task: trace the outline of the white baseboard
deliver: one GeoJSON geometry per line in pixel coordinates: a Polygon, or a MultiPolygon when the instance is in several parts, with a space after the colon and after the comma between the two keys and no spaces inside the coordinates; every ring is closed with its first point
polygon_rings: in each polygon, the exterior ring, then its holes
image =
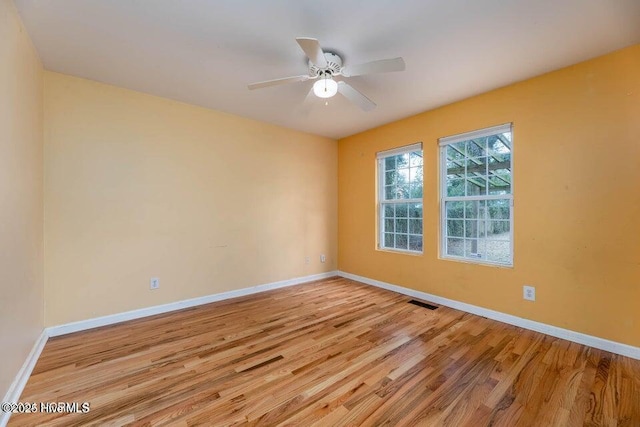
{"type": "Polygon", "coordinates": [[[534,331],[603,350],[640,360],[640,348],[625,344],[573,331],[531,320],[469,304],[411,289],[341,271],[337,273],[342,277],[399,293],[456,309],[534,331]]]}
{"type": "MultiPolygon", "coordinates": [[[[7,392],[2,402],[18,402],[24,388],[47,341],[48,337],[46,330],[43,330],[33,346],[30,352],[7,392]]],[[[0,411],[0,427],[6,426],[10,417],[11,413],[5,413],[0,411]]]]}
{"type": "Polygon", "coordinates": [[[169,312],[228,299],[239,297],[284,287],[291,286],[331,277],[339,275],[337,271],[328,272],[295,278],[221,293],[204,296],[140,309],[69,323],[45,328],[49,337],[53,337],[113,324],[169,312]]]}

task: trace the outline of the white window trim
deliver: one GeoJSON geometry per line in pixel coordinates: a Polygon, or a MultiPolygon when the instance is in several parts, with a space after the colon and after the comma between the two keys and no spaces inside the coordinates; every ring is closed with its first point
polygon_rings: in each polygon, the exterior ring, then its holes
{"type": "Polygon", "coordinates": [[[422,142],[387,150],[376,153],[376,157],[378,160],[386,158],[386,157],[395,156],[399,154],[409,153],[413,151],[418,151],[418,150],[422,151],[422,142]]]}
{"type": "Polygon", "coordinates": [[[494,266],[508,268],[513,268],[514,264],[514,223],[513,214],[514,200],[513,196],[514,192],[514,178],[513,174],[514,166],[514,148],[512,143],[511,150],[511,193],[507,195],[463,196],[446,196],[447,183],[446,178],[446,150],[444,149],[447,145],[471,139],[494,135],[498,133],[511,132],[513,142],[513,122],[499,125],[465,133],[445,137],[438,139],[440,154],[440,251],[439,258],[445,260],[451,260],[477,264],[494,266]],[[509,209],[510,235],[510,263],[501,263],[480,258],[476,259],[467,257],[463,257],[447,254],[447,243],[446,202],[451,201],[498,200],[505,200],[509,200],[510,210],[509,209]]]}
{"type": "Polygon", "coordinates": [[[442,147],[446,145],[477,138],[494,135],[500,133],[508,132],[512,132],[513,128],[512,123],[508,123],[499,125],[468,132],[445,137],[439,139],[439,146],[442,147]]]}
{"type": "MultiPolygon", "coordinates": [[[[378,214],[377,221],[378,233],[377,250],[384,251],[395,252],[405,254],[420,255],[424,253],[424,189],[423,192],[423,198],[401,199],[384,200],[385,179],[383,171],[384,169],[384,159],[401,154],[410,153],[416,151],[423,151],[423,144],[420,142],[413,144],[383,151],[376,153],[378,181],[377,185],[378,189],[377,193],[378,197],[378,214]],[[421,235],[422,239],[422,251],[417,251],[408,249],[388,248],[383,245],[385,231],[383,217],[384,219],[384,208],[386,204],[396,204],[398,203],[418,203],[423,205],[422,218],[423,227],[421,235]]],[[[424,182],[424,156],[423,158],[423,184],[424,182]]]]}

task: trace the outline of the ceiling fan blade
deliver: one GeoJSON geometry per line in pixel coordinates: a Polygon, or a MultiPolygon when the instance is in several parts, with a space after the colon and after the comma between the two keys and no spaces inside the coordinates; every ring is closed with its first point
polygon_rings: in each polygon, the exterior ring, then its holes
{"type": "Polygon", "coordinates": [[[302,49],[313,64],[320,68],[326,68],[328,65],[322,49],[317,39],[309,38],[296,38],[296,40],[302,49]]]}
{"type": "Polygon", "coordinates": [[[317,98],[314,93],[313,88],[312,86],[304,99],[299,110],[300,114],[304,116],[308,116],[312,109],[314,105],[314,102],[317,98]]]}
{"type": "Polygon", "coordinates": [[[360,107],[363,111],[370,111],[376,108],[376,104],[360,92],[355,89],[351,86],[343,81],[338,81],[338,92],[344,96],[349,100],[360,107]]]}
{"type": "Polygon", "coordinates": [[[277,85],[299,82],[305,81],[310,79],[310,75],[298,75],[300,76],[295,76],[277,79],[254,83],[247,85],[250,90],[262,88],[277,85]]]}
{"type": "Polygon", "coordinates": [[[379,60],[351,66],[342,67],[341,74],[347,77],[363,75],[368,74],[388,72],[401,71],[405,71],[405,63],[402,57],[379,60]]]}

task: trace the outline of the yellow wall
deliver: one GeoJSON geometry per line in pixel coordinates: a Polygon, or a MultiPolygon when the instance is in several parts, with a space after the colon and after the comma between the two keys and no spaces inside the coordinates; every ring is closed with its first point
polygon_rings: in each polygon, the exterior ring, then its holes
{"type": "Polygon", "coordinates": [[[380,127],[339,141],[339,266],[341,270],[592,335],[640,347],[640,44],[611,54],[380,127]],[[514,268],[503,268],[477,265],[438,259],[439,206],[438,193],[438,138],[508,122],[514,122],[514,268]],[[424,175],[424,254],[418,257],[375,250],[375,152],[417,142],[424,141],[425,170],[424,175]],[[533,303],[522,300],[522,287],[525,283],[537,286],[537,301],[533,303]]]}
{"type": "Polygon", "coordinates": [[[43,153],[42,134],[43,130],[42,65],[21,22],[13,3],[9,0],[0,0],[0,396],[4,396],[43,328],[43,153]]]}
{"type": "Polygon", "coordinates": [[[231,115],[52,72],[45,72],[45,324],[55,325],[337,269],[337,142],[231,115]],[[149,278],[159,277],[161,289],[150,291],[149,278]],[[327,263],[320,264],[320,253],[327,254],[327,263]],[[310,256],[310,265],[305,265],[304,255],[310,256]]]}

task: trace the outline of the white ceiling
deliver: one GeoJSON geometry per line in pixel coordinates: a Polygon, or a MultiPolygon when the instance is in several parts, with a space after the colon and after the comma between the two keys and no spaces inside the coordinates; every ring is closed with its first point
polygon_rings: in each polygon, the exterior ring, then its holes
{"type": "Polygon", "coordinates": [[[14,0],[47,69],[220,110],[324,136],[338,138],[540,74],[640,42],[640,0],[305,0],[14,0]],[[338,95],[326,106],[319,98],[307,116],[299,108],[313,82],[248,91],[247,83],[307,73],[306,60],[294,37],[317,37],[325,49],[340,54],[346,64],[403,56],[407,71],[349,78],[349,82],[379,105],[373,112],[363,112],[338,95]]]}

